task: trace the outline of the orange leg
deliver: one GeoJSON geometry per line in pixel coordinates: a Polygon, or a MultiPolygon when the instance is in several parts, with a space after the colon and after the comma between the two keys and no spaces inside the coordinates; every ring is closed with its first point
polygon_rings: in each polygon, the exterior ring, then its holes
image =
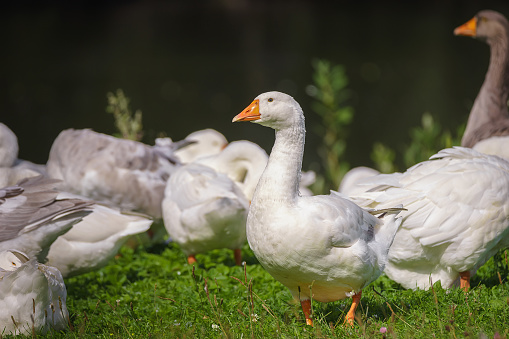
{"type": "Polygon", "coordinates": [[[197,263],[197,261],[195,257],[195,255],[189,255],[187,259],[188,263],[188,264],[193,265],[191,264],[197,263]]]}
{"type": "Polygon", "coordinates": [[[241,249],[235,249],[233,250],[234,254],[234,258],[237,266],[242,266],[242,260],[241,249]]]}
{"type": "Polygon", "coordinates": [[[311,300],[309,299],[305,299],[307,300],[301,300],[301,304],[305,317],[306,321],[306,325],[308,325],[313,326],[313,322],[311,318],[311,300]]]}
{"type": "Polygon", "coordinates": [[[362,291],[359,291],[359,292],[353,295],[352,298],[352,304],[350,309],[345,318],[345,323],[346,323],[351,326],[355,325],[354,324],[355,314],[356,309],[360,302],[362,291]]]}
{"type": "Polygon", "coordinates": [[[466,271],[464,272],[460,272],[460,288],[464,290],[467,293],[470,288],[470,271],[466,271]]]}

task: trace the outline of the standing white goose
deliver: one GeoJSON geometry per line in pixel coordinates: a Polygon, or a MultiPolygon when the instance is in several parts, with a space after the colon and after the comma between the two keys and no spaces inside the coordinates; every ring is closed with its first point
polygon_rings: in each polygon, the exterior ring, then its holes
{"type": "Polygon", "coordinates": [[[497,155],[509,159],[509,113],[507,104],[509,96],[509,23],[503,15],[491,10],[484,10],[479,12],[471,20],[453,30],[455,35],[470,36],[486,42],[490,47],[490,60],[485,79],[472,107],[461,145],[467,147],[472,147],[480,152],[497,155]]]}
{"type": "Polygon", "coordinates": [[[68,199],[56,200],[58,193],[54,188],[58,180],[38,176],[22,180],[17,185],[0,188],[0,250],[15,248],[24,252],[31,258],[36,256],[39,262],[44,262],[50,247],[57,237],[65,233],[75,224],[79,222],[90,213],[89,207],[93,202],[76,199],[68,199]]]}
{"type": "Polygon", "coordinates": [[[2,250],[0,254],[0,333],[18,335],[18,334],[33,335],[33,330],[44,333],[51,329],[56,330],[62,330],[68,328],[69,316],[66,304],[66,288],[62,276],[56,268],[38,263],[35,259],[30,259],[25,253],[15,250],[2,250]]]}
{"type": "MultiPolygon", "coordinates": [[[[156,218],[162,218],[161,205],[167,180],[176,167],[177,159],[172,156],[174,149],[165,149],[158,146],[151,146],[135,141],[117,138],[86,129],[80,130],[69,129],[61,132],[54,142],[52,146],[47,164],[47,172],[50,177],[59,179],[64,182],[59,188],[65,191],[77,194],[97,201],[115,205],[123,209],[134,210],[147,214],[156,218]]],[[[180,143],[172,143],[170,147],[180,147],[180,143]]]]}
{"type": "Polygon", "coordinates": [[[307,323],[311,325],[311,298],[321,302],[329,302],[353,296],[352,306],[346,317],[348,323],[353,324],[355,310],[360,299],[362,289],[378,277],[383,271],[389,249],[400,222],[394,215],[388,215],[383,220],[376,217],[335,192],[325,196],[300,196],[298,192],[305,139],[305,127],[303,111],[298,103],[290,96],[279,92],[268,92],[258,96],[244,111],[234,117],[233,121],[250,121],[275,129],[276,139],[266,168],[261,177],[253,197],[247,220],[247,237],[251,248],[264,268],[289,289],[295,299],[300,300],[307,323]]]}
{"type": "Polygon", "coordinates": [[[240,265],[242,261],[240,247],[246,242],[246,234],[245,227],[249,203],[257,183],[265,167],[268,157],[265,151],[254,143],[243,140],[231,143],[218,154],[198,159],[178,169],[168,181],[163,202],[163,213],[165,226],[173,241],[178,243],[187,256],[190,264],[196,262],[195,254],[218,248],[233,248],[236,264],[240,265]]]}
{"type": "Polygon", "coordinates": [[[509,246],[509,162],[502,158],[478,152],[469,148],[457,147],[452,149],[444,149],[426,161],[413,166],[403,173],[383,174],[368,179],[364,186],[367,191],[351,198],[360,205],[372,208],[382,208],[396,204],[403,204],[407,210],[401,213],[403,220],[389,252],[389,261],[384,272],[392,279],[406,288],[417,288],[426,289],[439,279],[443,287],[449,287],[460,276],[461,288],[468,291],[471,272],[483,264],[500,249],[509,246]]]}

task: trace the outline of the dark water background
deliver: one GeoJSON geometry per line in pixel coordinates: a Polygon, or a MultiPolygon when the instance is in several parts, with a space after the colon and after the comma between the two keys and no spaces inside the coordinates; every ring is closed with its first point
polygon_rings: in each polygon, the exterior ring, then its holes
{"type": "Polygon", "coordinates": [[[445,128],[453,129],[465,122],[470,108],[484,78],[489,58],[488,45],[469,38],[453,36],[453,29],[471,18],[480,9],[491,8],[509,16],[509,1],[300,1],[223,0],[219,1],[124,1],[12,2],[2,4],[0,15],[0,119],[18,134],[21,158],[44,164],[54,138],[65,128],[89,128],[109,134],[115,133],[112,116],[105,113],[106,93],[121,88],[131,99],[132,109],[142,109],[146,133],[144,141],[151,143],[158,133],[163,132],[177,140],[196,130],[210,127],[221,131],[230,140],[246,139],[256,142],[269,151],[273,142],[273,130],[245,123],[232,124],[231,119],[263,91],[276,90],[287,92],[298,100],[306,113],[308,132],[304,168],[317,161],[316,148],[321,138],[312,131],[317,119],[310,107],[311,99],[305,92],[306,86],[312,83],[312,59],[323,58],[345,66],[353,95],[350,103],[356,111],[349,136],[347,155],[351,165],[371,165],[369,155],[374,141],[381,141],[396,149],[409,140],[408,129],[420,125],[420,116],[429,111],[445,128]]]}

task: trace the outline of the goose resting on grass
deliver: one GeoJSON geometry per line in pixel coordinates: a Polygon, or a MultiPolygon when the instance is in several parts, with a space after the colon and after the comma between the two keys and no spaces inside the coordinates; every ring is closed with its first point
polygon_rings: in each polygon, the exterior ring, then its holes
{"type": "Polygon", "coordinates": [[[360,300],[362,289],[377,278],[383,272],[389,248],[400,223],[396,215],[400,209],[392,209],[390,214],[379,212],[383,218],[377,218],[367,210],[361,208],[334,191],[329,195],[299,196],[299,184],[305,140],[305,127],[303,111],[298,103],[290,96],[279,92],[268,92],[260,95],[243,111],[234,117],[233,121],[249,121],[275,129],[276,139],[266,168],[261,177],[254,193],[247,220],[247,236],[250,247],[264,268],[276,279],[288,288],[295,299],[300,301],[308,325],[312,325],[311,298],[321,302],[329,302],[353,296],[352,306],[346,317],[346,323],[353,324],[356,308],[360,300]]]}
{"type": "Polygon", "coordinates": [[[456,279],[460,276],[460,286],[465,290],[469,290],[471,273],[483,264],[500,249],[509,246],[509,162],[502,158],[478,152],[470,148],[456,147],[451,149],[445,149],[431,157],[432,160],[422,162],[410,168],[405,173],[382,174],[366,179],[364,186],[366,192],[350,197],[358,204],[365,207],[381,209],[401,203],[407,210],[401,213],[403,222],[397,233],[389,252],[389,260],[384,271],[392,279],[406,288],[417,288],[426,289],[439,280],[444,288],[450,287],[456,279]]]}
{"type": "Polygon", "coordinates": [[[15,248],[27,254],[30,258],[37,257],[39,262],[44,262],[50,247],[57,237],[65,233],[75,224],[79,222],[90,213],[89,208],[92,202],[75,199],[67,199],[57,200],[58,192],[53,188],[59,181],[39,176],[21,180],[17,185],[0,188],[0,250],[5,250],[15,248]]]}
{"type": "MultiPolygon", "coordinates": [[[[82,274],[102,268],[117,254],[120,248],[133,236],[148,231],[153,220],[145,215],[125,212],[97,203],[90,206],[91,213],[67,232],[56,239],[51,246],[47,258],[47,264],[59,269],[64,278],[82,274]]],[[[74,198],[79,196],[65,192],[60,192],[57,199],[74,198]]]]}
{"type": "MultiPolygon", "coordinates": [[[[81,274],[104,267],[111,258],[117,254],[119,249],[131,236],[147,231],[152,223],[152,219],[145,215],[123,212],[117,209],[93,202],[83,197],[66,192],[57,192],[56,200],[71,199],[89,201],[90,205],[86,208],[91,212],[86,215],[67,232],[59,236],[50,246],[46,264],[58,268],[64,277],[81,274]]],[[[39,174],[31,170],[16,167],[12,168],[0,168],[0,187],[11,186],[26,178],[38,176],[39,174]]]]}
{"type": "Polygon", "coordinates": [[[162,218],[161,204],[167,179],[179,164],[178,159],[173,156],[174,149],[189,143],[187,141],[172,143],[169,148],[158,146],[151,146],[135,141],[117,138],[90,130],[79,130],[69,129],[61,132],[54,142],[52,146],[47,164],[47,172],[50,177],[62,180],[61,190],[76,194],[126,210],[132,210],[144,213],[156,218],[162,218]]]}
{"type": "Polygon", "coordinates": [[[471,36],[487,43],[490,48],[490,60],[488,70],[484,81],[471,110],[465,132],[462,139],[461,146],[472,147],[481,152],[500,156],[509,159],[509,113],[508,109],[509,87],[509,23],[503,15],[497,12],[489,10],[479,11],[471,20],[453,30],[455,35],[471,36]]]}
{"type": "Polygon", "coordinates": [[[0,331],[1,335],[11,334],[16,335],[21,334],[28,335],[34,335],[33,330],[37,332],[46,332],[51,329],[56,330],[63,330],[67,328],[69,323],[69,316],[66,304],[66,288],[62,276],[56,268],[38,263],[35,259],[30,259],[25,253],[15,250],[2,250],[0,254],[0,331]]]}

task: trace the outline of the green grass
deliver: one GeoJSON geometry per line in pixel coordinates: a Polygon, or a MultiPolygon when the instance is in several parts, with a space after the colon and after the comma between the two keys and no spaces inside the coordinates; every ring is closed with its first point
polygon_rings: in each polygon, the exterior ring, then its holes
{"type": "Polygon", "coordinates": [[[218,250],[197,256],[200,265],[194,268],[186,263],[186,258],[176,244],[135,249],[123,248],[118,256],[106,267],[101,270],[67,280],[68,297],[67,302],[73,328],[63,333],[49,333],[38,337],[59,338],[291,338],[343,338],[347,337],[376,338],[391,337],[408,338],[457,338],[486,336],[492,339],[497,332],[502,338],[509,333],[509,272],[504,253],[500,253],[481,268],[473,279],[473,289],[467,294],[456,288],[443,290],[438,283],[430,291],[406,291],[384,276],[364,290],[356,326],[352,328],[343,325],[344,317],[350,306],[351,299],[328,303],[313,302],[315,328],[305,326],[300,305],[295,302],[286,288],[272,278],[258,263],[247,245],[243,249],[243,255],[247,263],[245,267],[234,266],[233,253],[228,250],[218,250]],[[380,327],[387,327],[385,335],[380,333],[380,327]]]}

